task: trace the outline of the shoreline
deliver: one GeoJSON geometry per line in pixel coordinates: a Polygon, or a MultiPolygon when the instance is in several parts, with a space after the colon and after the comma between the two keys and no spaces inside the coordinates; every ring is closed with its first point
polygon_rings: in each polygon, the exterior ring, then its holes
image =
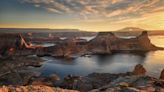
{"type": "MultiPolygon", "coordinates": [[[[138,66],[137,64],[132,72],[120,73],[116,74],[108,73],[93,73],[89,74],[86,76],[79,76],[69,75],[64,77],[64,80],[61,80],[59,76],[55,74],[52,74],[46,77],[40,76],[40,74],[25,71],[23,72],[18,72],[20,71],[14,72],[17,77],[15,80],[14,79],[14,76],[12,80],[14,80],[15,81],[15,84],[14,85],[10,84],[6,85],[7,86],[1,84],[0,91],[3,89],[13,90],[14,89],[19,89],[22,87],[27,89],[25,90],[29,90],[28,87],[32,87],[34,91],[37,88],[42,86],[44,89],[44,87],[48,88],[53,89],[59,88],[61,90],[65,90],[69,89],[69,91],[74,92],[79,92],[77,91],[84,92],[89,92],[87,91],[94,92],[104,92],[109,89],[112,90],[134,90],[161,90],[163,91],[158,91],[156,92],[160,92],[164,91],[164,79],[162,78],[160,78],[160,79],[145,75],[146,71],[144,67],[143,66],[139,64],[138,66]],[[134,86],[134,84],[137,84],[139,86],[143,85],[143,81],[144,82],[147,84],[144,84],[145,87],[144,88],[142,87],[142,88],[134,86]],[[20,80],[21,78],[22,77],[21,83],[20,80]],[[151,83],[147,83],[148,82],[149,82],[152,81],[151,83]],[[151,89],[149,87],[151,84],[151,89]],[[21,76],[20,79],[18,76],[21,76]],[[16,82],[18,82],[19,80],[19,83],[16,82]],[[132,85],[133,83],[133,87],[132,85]]],[[[161,72],[161,76],[164,76],[164,73],[161,72]]],[[[41,92],[48,92],[46,91],[38,91],[41,92]]],[[[7,76],[9,76],[8,78],[14,74],[10,75],[7,76]]],[[[31,66],[33,65],[29,64],[27,65],[31,66]]],[[[4,92],[9,92],[7,91],[1,91],[4,92]]],[[[38,89],[41,90],[42,90],[42,88],[38,89]]],[[[58,92],[56,91],[51,91],[54,92],[58,92]]],[[[34,67],[36,66],[34,63],[34,67]]],[[[112,91],[110,92],[114,92],[116,91],[112,91]]],[[[63,91],[58,91],[61,92],[63,91]]]]}

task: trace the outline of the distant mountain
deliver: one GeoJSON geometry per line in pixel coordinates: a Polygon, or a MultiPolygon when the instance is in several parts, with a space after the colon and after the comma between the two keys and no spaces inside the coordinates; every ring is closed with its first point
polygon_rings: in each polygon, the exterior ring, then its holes
{"type": "Polygon", "coordinates": [[[116,32],[115,34],[119,36],[136,36],[140,35],[142,31],[148,31],[148,34],[151,35],[164,35],[164,30],[147,30],[135,27],[128,27],[121,29],[117,31],[116,32]]]}
{"type": "Polygon", "coordinates": [[[0,32],[22,32],[20,33],[25,32],[79,32],[82,30],[74,29],[52,29],[38,28],[0,28],[0,32]]]}
{"type": "Polygon", "coordinates": [[[134,27],[128,27],[121,29],[116,32],[115,35],[120,36],[139,36],[142,32],[143,31],[147,31],[145,30],[140,28],[134,27]]]}
{"type": "Polygon", "coordinates": [[[129,32],[130,30],[130,32],[143,31],[147,31],[145,30],[140,28],[134,27],[128,27],[118,30],[120,32],[129,32]]]}

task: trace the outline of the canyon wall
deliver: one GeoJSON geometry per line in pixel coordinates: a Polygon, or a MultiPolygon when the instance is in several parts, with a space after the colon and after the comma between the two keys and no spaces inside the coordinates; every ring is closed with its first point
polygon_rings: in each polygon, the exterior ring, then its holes
{"type": "Polygon", "coordinates": [[[126,39],[117,37],[114,33],[110,32],[102,32],[98,33],[96,37],[88,42],[83,40],[81,40],[74,38],[66,39],[61,41],[61,40],[54,46],[49,47],[33,46],[27,43],[27,39],[25,38],[20,34],[0,34],[0,55],[10,54],[10,52],[16,51],[16,53],[14,54],[21,55],[26,55],[35,54],[43,56],[46,55],[67,57],[74,55],[94,54],[109,54],[116,51],[120,52],[121,51],[144,51],[144,52],[161,49],[151,44],[150,40],[148,37],[148,33],[145,31],[143,31],[142,34],[134,38],[132,38],[126,39]]]}
{"type": "Polygon", "coordinates": [[[93,52],[98,53],[100,52],[109,53],[113,51],[144,51],[157,50],[158,48],[152,44],[151,43],[149,38],[148,37],[148,33],[145,31],[143,31],[142,34],[134,38],[124,39],[126,38],[120,38],[114,35],[114,33],[110,32],[102,32],[98,33],[97,37],[90,41],[89,44],[90,46],[89,50],[91,50],[93,52]]]}
{"type": "Polygon", "coordinates": [[[0,55],[10,54],[9,53],[10,50],[11,52],[15,50],[13,49],[16,49],[20,48],[21,44],[21,39],[19,35],[17,34],[11,34],[3,33],[5,34],[0,34],[0,55]]]}

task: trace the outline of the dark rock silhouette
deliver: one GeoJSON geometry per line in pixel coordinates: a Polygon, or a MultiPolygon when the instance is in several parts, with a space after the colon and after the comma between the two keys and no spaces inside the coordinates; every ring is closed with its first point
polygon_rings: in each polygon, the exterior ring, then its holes
{"type": "Polygon", "coordinates": [[[21,40],[19,36],[20,35],[14,34],[9,34],[5,33],[7,34],[3,33],[5,34],[0,34],[0,55],[5,56],[3,55],[8,55],[9,53],[9,51],[14,51],[16,49],[20,48],[21,44],[21,40]]]}
{"type": "Polygon", "coordinates": [[[34,67],[38,66],[37,67],[42,65],[43,61],[39,58],[35,57],[27,57],[19,56],[17,57],[8,58],[4,60],[1,60],[0,63],[0,68],[1,66],[0,73],[0,85],[9,84],[13,85],[18,84],[27,84],[29,80],[30,79],[34,76],[39,75],[28,70],[27,69],[28,66],[32,66],[34,67]]]}
{"type": "Polygon", "coordinates": [[[77,76],[69,75],[65,77],[63,82],[62,85],[61,83],[62,87],[72,89],[76,89],[80,91],[81,92],[88,92],[90,90],[101,87],[106,85],[112,81],[120,77],[123,77],[132,75],[132,73],[122,73],[118,74],[102,73],[94,73],[90,74],[86,76],[77,76]]]}
{"type": "Polygon", "coordinates": [[[164,68],[161,72],[160,77],[160,79],[164,79],[164,68]]]}
{"type": "Polygon", "coordinates": [[[158,83],[162,84],[162,80],[160,83],[159,80],[149,76],[124,76],[126,77],[121,77],[115,80],[114,80],[107,85],[100,87],[100,88],[89,91],[90,92],[162,92],[164,91],[163,87],[162,87],[158,85],[154,85],[154,82],[158,82],[158,83]]]}
{"type": "Polygon", "coordinates": [[[139,64],[137,65],[136,65],[133,71],[133,74],[136,75],[145,75],[146,73],[146,69],[142,66],[144,65],[139,64]]]}

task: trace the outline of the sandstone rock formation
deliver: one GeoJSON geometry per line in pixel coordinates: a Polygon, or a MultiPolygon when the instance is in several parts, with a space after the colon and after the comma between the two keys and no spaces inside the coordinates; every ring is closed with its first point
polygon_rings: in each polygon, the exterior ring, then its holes
{"type": "Polygon", "coordinates": [[[93,74],[88,74],[90,75],[82,77],[80,76],[71,76],[73,75],[66,76],[61,86],[62,87],[66,88],[79,90],[81,92],[86,92],[90,90],[98,88],[104,86],[108,84],[112,81],[120,77],[124,77],[132,74],[130,73],[123,73],[117,74],[101,73],[91,73],[93,74]]]}
{"type": "Polygon", "coordinates": [[[104,73],[96,73],[90,74],[87,76],[82,77],[74,76],[67,76],[65,80],[64,81],[64,85],[60,87],[65,88],[66,88],[78,90],[81,92],[116,92],[151,92],[163,92],[164,90],[164,81],[160,81],[160,80],[149,76],[141,75],[139,76],[129,72],[129,73],[114,74],[104,73]]]}
{"type": "Polygon", "coordinates": [[[145,31],[143,31],[142,34],[134,38],[126,39],[120,38],[116,36],[115,35],[114,33],[110,32],[102,32],[98,33],[98,35],[93,39],[88,42],[84,42],[79,44],[78,39],[75,38],[67,39],[61,42],[54,46],[45,48],[40,48],[36,50],[36,53],[41,56],[48,55],[60,57],[65,57],[69,58],[73,56],[73,55],[77,55],[94,54],[110,54],[114,52],[118,52],[122,51],[129,52],[137,52],[135,51],[145,52],[160,49],[162,49],[157,47],[152,44],[151,43],[149,38],[148,37],[148,33],[145,31]]]}
{"type": "Polygon", "coordinates": [[[35,76],[39,74],[37,74],[32,72],[27,69],[29,67],[27,66],[32,66],[36,67],[37,65],[37,67],[42,65],[42,60],[38,58],[30,57],[24,57],[21,56],[17,57],[7,58],[7,60],[1,60],[0,65],[1,69],[0,70],[0,85],[2,85],[6,84],[6,85],[10,84],[14,85],[17,84],[24,85],[22,84],[26,84],[30,81],[28,80],[35,76]]]}
{"type": "Polygon", "coordinates": [[[28,84],[36,85],[40,85],[53,86],[54,84],[54,82],[60,82],[60,77],[59,76],[55,74],[52,74],[46,77],[40,76],[33,78],[31,78],[30,82],[28,84]]]}
{"type": "Polygon", "coordinates": [[[55,74],[51,74],[48,78],[51,80],[60,80],[60,77],[59,76],[55,74]]]}
{"type": "Polygon", "coordinates": [[[33,46],[24,41],[28,39],[26,39],[20,34],[1,34],[0,37],[0,43],[6,43],[4,44],[0,44],[0,57],[6,54],[6,55],[10,54],[14,52],[15,55],[27,55],[36,54],[39,56],[49,55],[57,57],[67,57],[69,58],[76,55],[93,54],[109,54],[116,51],[120,52],[121,51],[127,51],[132,52],[139,51],[143,51],[145,52],[153,50],[162,49],[156,47],[152,44],[151,43],[148,37],[148,33],[145,31],[143,31],[141,35],[140,35],[135,38],[125,39],[117,37],[114,33],[110,32],[101,32],[93,39],[88,42],[83,40],[77,39],[73,37],[73,38],[66,39],[62,41],[59,41],[55,46],[47,47],[33,46]]]}
{"type": "Polygon", "coordinates": [[[98,34],[94,39],[89,42],[89,49],[87,49],[93,53],[104,54],[108,53],[109,55],[111,53],[111,49],[116,47],[111,47],[111,44],[113,44],[110,39],[112,39],[112,41],[116,41],[118,39],[114,36],[115,35],[109,32],[101,32],[99,33],[98,34]]]}
{"type": "Polygon", "coordinates": [[[26,43],[27,39],[26,39],[21,35],[23,34],[13,33],[2,33],[4,34],[0,34],[0,58],[9,57],[13,55],[31,55],[36,52],[35,51],[34,49],[36,48],[40,48],[40,46],[36,46],[35,48],[35,46],[31,46],[27,41],[26,43]]]}
{"type": "Polygon", "coordinates": [[[5,34],[0,34],[0,55],[2,55],[2,56],[10,54],[14,52],[16,48],[17,50],[21,45],[21,40],[19,36],[20,35],[14,34],[9,34],[5,33],[7,34],[3,33],[5,34]]]}
{"type": "Polygon", "coordinates": [[[164,80],[164,68],[161,72],[160,76],[161,77],[159,78],[164,80]]]}
{"type": "Polygon", "coordinates": [[[126,39],[120,38],[116,36],[115,35],[114,33],[110,32],[102,32],[98,33],[98,34],[95,39],[91,40],[89,44],[90,48],[89,50],[91,50],[94,54],[94,52],[97,53],[109,53],[113,51],[147,51],[159,49],[152,44],[151,43],[148,37],[148,33],[145,31],[143,31],[141,35],[137,36],[136,38],[132,38],[126,39]]]}
{"type": "Polygon", "coordinates": [[[146,69],[142,66],[144,65],[139,64],[137,65],[136,65],[133,71],[133,74],[136,75],[145,75],[146,73],[146,69]]]}
{"type": "Polygon", "coordinates": [[[55,87],[57,88],[53,87],[52,87],[41,85],[33,86],[35,85],[29,85],[27,86],[20,86],[16,87],[12,86],[4,86],[0,88],[0,92],[80,92],[76,90],[71,90],[59,88],[55,87]]]}
{"type": "Polygon", "coordinates": [[[68,39],[63,41],[59,43],[54,46],[50,47],[37,49],[36,53],[39,55],[43,56],[46,55],[50,55],[56,57],[68,58],[72,58],[73,56],[80,55],[87,52],[86,46],[87,48],[87,42],[83,42],[83,45],[79,44],[80,42],[77,41],[77,39],[73,38],[70,39],[68,39]]]}
{"type": "MultiPolygon", "coordinates": [[[[127,76],[125,77],[121,77],[115,80],[114,80],[107,85],[94,90],[88,91],[91,92],[163,92],[164,90],[163,86],[158,85],[154,85],[155,82],[159,82],[157,81],[159,80],[152,77],[146,76],[127,76]]],[[[162,80],[161,82],[158,83],[162,84],[162,80]]]]}
{"type": "MultiPolygon", "coordinates": [[[[75,90],[79,90],[81,92],[124,92],[163,92],[164,90],[164,81],[159,79],[154,78],[149,76],[143,76],[141,75],[145,72],[142,71],[145,70],[140,68],[144,66],[140,65],[137,65],[135,69],[141,69],[141,73],[140,71],[138,72],[137,70],[137,74],[142,74],[139,76],[134,74],[134,72],[130,72],[117,74],[101,73],[94,73],[90,74],[87,76],[77,76],[69,75],[65,77],[63,82],[59,82],[59,84],[55,85],[57,84],[53,85],[52,82],[54,80],[58,80],[58,76],[55,74],[53,74],[48,77],[43,77],[35,75],[35,77],[29,76],[30,74],[27,74],[26,80],[28,80],[28,83],[22,85],[27,85],[25,86],[1,86],[0,88],[0,92],[16,92],[14,91],[21,92],[79,92],[75,90]],[[32,82],[30,83],[29,84],[29,79],[32,82]],[[68,89],[73,89],[71,90],[66,90],[68,89]],[[56,87],[60,87],[61,88],[56,88],[56,87]]],[[[13,80],[16,80],[12,77],[14,76],[9,77],[13,80]]],[[[15,85],[19,85],[17,84],[12,84],[15,85]]],[[[3,82],[1,79],[0,81],[3,82]]]]}

